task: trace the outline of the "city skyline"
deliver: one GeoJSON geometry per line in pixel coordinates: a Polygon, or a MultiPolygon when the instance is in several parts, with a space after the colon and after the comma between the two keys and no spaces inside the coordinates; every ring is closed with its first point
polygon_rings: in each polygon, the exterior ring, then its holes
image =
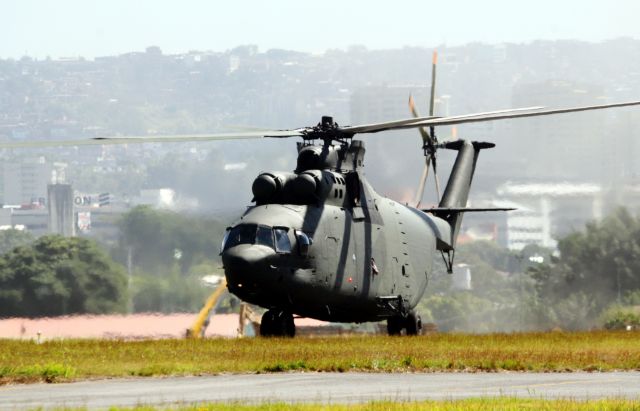
{"type": "Polygon", "coordinates": [[[391,7],[385,2],[358,0],[346,3],[330,0],[316,4],[286,0],[264,2],[220,4],[201,0],[188,0],[179,4],[162,1],[141,0],[133,3],[122,0],[89,2],[74,0],[51,2],[40,0],[26,0],[5,4],[0,19],[0,36],[8,41],[0,43],[0,58],[19,58],[26,55],[37,58],[85,57],[90,58],[143,50],[149,46],[158,46],[166,53],[173,54],[196,50],[224,51],[245,44],[255,44],[262,50],[277,48],[307,52],[323,52],[330,49],[361,45],[371,49],[382,49],[416,46],[422,47],[453,46],[475,42],[490,43],[527,43],[537,40],[568,39],[595,42],[622,37],[640,38],[640,31],[635,16],[640,15],[640,3],[628,0],[618,0],[606,3],[594,0],[558,2],[543,0],[532,5],[495,0],[479,3],[466,1],[447,4],[430,4],[413,0],[397,2],[391,7]]]}

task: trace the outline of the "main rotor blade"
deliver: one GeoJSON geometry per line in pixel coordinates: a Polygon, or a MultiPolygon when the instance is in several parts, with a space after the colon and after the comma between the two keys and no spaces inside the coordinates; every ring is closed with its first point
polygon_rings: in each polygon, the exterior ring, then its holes
{"type": "Polygon", "coordinates": [[[282,138],[303,136],[301,130],[276,130],[274,131],[261,131],[230,133],[200,134],[171,135],[153,136],[124,136],[98,137],[86,139],[64,140],[12,141],[0,141],[0,148],[46,147],[73,146],[103,145],[126,144],[159,143],[197,142],[206,141],[237,140],[267,138],[282,138]]]}
{"type": "MultiPolygon", "coordinates": [[[[340,127],[338,130],[346,134],[367,133],[374,133],[389,130],[413,128],[430,125],[429,121],[436,121],[442,119],[447,119],[456,118],[462,116],[450,117],[427,116],[425,117],[411,118],[399,120],[378,123],[374,123],[363,125],[340,127]]],[[[499,114],[506,113],[539,110],[543,109],[546,107],[538,106],[524,108],[506,109],[465,115],[464,117],[476,117],[499,114]]]]}
{"type": "Polygon", "coordinates": [[[422,121],[440,118],[435,116],[434,117],[426,116],[427,117],[410,118],[399,120],[378,123],[374,123],[363,125],[340,127],[339,130],[345,134],[368,133],[373,133],[386,130],[390,130],[404,128],[414,128],[411,124],[422,121]],[[409,127],[405,126],[409,125],[409,127]]]}
{"type": "Polygon", "coordinates": [[[394,127],[394,129],[411,128],[429,126],[440,126],[491,121],[505,119],[510,119],[550,115],[603,109],[610,108],[640,105],[640,101],[633,101],[629,102],[617,103],[610,104],[574,107],[570,108],[550,109],[523,113],[514,111],[518,110],[521,111],[528,109],[516,109],[511,111],[506,110],[502,113],[497,112],[493,113],[484,113],[436,118],[438,119],[430,119],[411,124],[405,125],[398,127],[394,127]]]}

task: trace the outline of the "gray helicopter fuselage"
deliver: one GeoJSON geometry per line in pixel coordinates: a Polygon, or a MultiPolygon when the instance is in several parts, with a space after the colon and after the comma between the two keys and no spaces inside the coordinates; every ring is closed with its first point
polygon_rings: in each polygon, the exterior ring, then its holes
{"type": "Polygon", "coordinates": [[[283,309],[302,316],[337,322],[355,322],[378,321],[415,307],[425,291],[432,269],[437,237],[445,235],[449,227],[444,220],[378,195],[362,177],[358,182],[362,198],[357,205],[350,205],[339,173],[317,170],[336,179],[326,178],[330,183],[329,195],[320,204],[264,204],[250,207],[231,230],[232,244],[228,238],[222,256],[229,290],[243,300],[267,308],[283,309]],[[277,231],[274,242],[270,243],[268,234],[277,231]],[[249,235],[242,239],[242,226],[249,235]],[[258,238],[252,239],[250,233],[257,231],[258,238]]]}

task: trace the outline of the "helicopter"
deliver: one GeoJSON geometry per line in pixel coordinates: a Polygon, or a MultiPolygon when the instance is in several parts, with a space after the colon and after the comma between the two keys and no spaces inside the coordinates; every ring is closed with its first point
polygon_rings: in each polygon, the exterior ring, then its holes
{"type": "Polygon", "coordinates": [[[294,314],[326,321],[359,323],[386,320],[389,335],[418,335],[422,328],[421,318],[414,309],[424,293],[438,253],[442,256],[448,272],[452,272],[457,237],[464,212],[510,211],[511,208],[469,208],[466,204],[480,151],[494,147],[494,143],[462,140],[437,143],[431,132],[424,147],[427,160],[418,192],[423,191],[430,162],[435,166],[435,153],[439,148],[458,152],[439,205],[433,208],[406,205],[378,194],[366,178],[364,172],[365,145],[363,141],[351,138],[356,134],[406,127],[428,126],[491,119],[531,116],[614,107],[618,104],[521,113],[502,112],[452,118],[429,118],[411,122],[400,122],[341,128],[329,117],[323,117],[319,125],[299,132],[304,141],[298,145],[297,165],[293,172],[263,172],[254,181],[252,187],[254,204],[227,230],[222,245],[221,254],[229,291],[245,301],[268,309],[261,319],[260,332],[262,336],[295,336],[294,314]]]}
{"type": "Polygon", "coordinates": [[[386,321],[389,335],[418,335],[423,323],[415,309],[426,289],[438,253],[450,274],[454,263],[457,236],[465,213],[512,210],[508,208],[468,208],[467,202],[480,151],[494,147],[494,143],[461,139],[439,142],[434,129],[441,126],[558,114],[639,105],[640,101],[554,109],[537,106],[444,117],[434,116],[436,59],[433,55],[429,116],[419,117],[411,99],[410,106],[413,117],[393,121],[341,127],[329,116],[323,116],[316,126],[285,130],[167,136],[98,137],[86,140],[1,142],[0,148],[43,146],[67,146],[225,140],[260,138],[299,138],[297,162],[294,171],[268,171],[259,174],[252,183],[253,204],[226,230],[220,252],[229,291],[245,302],[265,308],[260,327],[260,336],[293,337],[296,333],[294,315],[332,322],[355,323],[386,321]],[[365,142],[355,136],[401,129],[419,129],[425,162],[414,205],[403,204],[377,193],[365,175],[365,142]],[[453,151],[456,157],[441,198],[437,174],[437,152],[441,149],[453,151]],[[437,207],[423,209],[420,205],[428,174],[432,167],[439,200],[437,207]]]}
{"type": "Polygon", "coordinates": [[[317,126],[295,130],[293,134],[300,137],[296,169],[292,172],[264,172],[252,183],[253,205],[227,231],[222,244],[221,254],[229,291],[245,301],[268,309],[263,316],[259,331],[262,336],[295,336],[294,314],[334,322],[365,322],[386,320],[388,335],[418,335],[423,324],[415,308],[425,292],[437,253],[441,254],[448,273],[452,272],[457,237],[464,212],[508,211],[512,208],[466,208],[473,176],[480,151],[494,147],[494,143],[463,140],[438,142],[435,126],[565,113],[640,104],[636,102],[546,110],[540,106],[442,118],[434,116],[437,53],[433,53],[429,117],[419,117],[411,96],[408,103],[414,118],[368,125],[341,127],[326,115],[317,126]],[[417,127],[422,138],[425,163],[413,207],[379,195],[364,176],[365,144],[354,135],[417,127]],[[457,154],[442,198],[437,175],[437,149],[454,150],[457,154]],[[436,208],[420,208],[428,173],[432,166],[439,203],[436,208]]]}

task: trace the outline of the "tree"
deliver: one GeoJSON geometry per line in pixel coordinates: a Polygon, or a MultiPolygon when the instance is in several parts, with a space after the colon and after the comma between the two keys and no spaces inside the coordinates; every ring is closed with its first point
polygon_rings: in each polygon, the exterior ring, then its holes
{"type": "Polygon", "coordinates": [[[140,206],[133,209],[123,216],[119,222],[120,237],[114,253],[120,262],[127,263],[127,253],[131,252],[133,275],[133,309],[137,312],[194,312],[201,308],[207,296],[212,290],[203,286],[201,277],[219,272],[220,263],[218,253],[225,227],[221,222],[207,217],[179,214],[171,211],[154,209],[148,206],[140,206]]]}
{"type": "Polygon", "coordinates": [[[224,233],[224,226],[218,221],[202,217],[184,216],[167,210],[156,210],[148,206],[138,206],[123,216],[119,224],[121,235],[117,251],[120,261],[124,263],[130,247],[134,266],[148,273],[159,274],[169,274],[177,261],[182,273],[186,274],[194,263],[198,263],[204,260],[212,260],[217,258],[222,237],[224,233]]]}
{"type": "Polygon", "coordinates": [[[134,286],[133,308],[135,312],[162,312],[166,313],[185,312],[198,312],[202,307],[207,297],[214,289],[205,287],[200,279],[194,276],[184,277],[177,272],[162,278],[151,275],[138,275],[134,277],[133,288],[134,286]]]}
{"type": "Polygon", "coordinates": [[[97,314],[117,312],[124,312],[126,308],[127,278],[123,268],[112,261],[110,257],[96,246],[94,242],[81,238],[69,238],[54,235],[42,237],[31,245],[17,247],[0,258],[0,317],[17,316],[38,317],[86,313],[97,314]]]}
{"type": "Polygon", "coordinates": [[[4,254],[19,246],[26,245],[35,241],[34,236],[30,233],[26,231],[19,230],[13,229],[9,229],[0,231],[0,254],[4,254]]]}
{"type": "Polygon", "coordinates": [[[473,332],[527,330],[531,324],[529,310],[525,306],[532,296],[531,280],[522,282],[520,275],[513,275],[520,270],[521,265],[517,258],[518,254],[489,241],[477,241],[472,243],[462,244],[457,249],[456,262],[468,264],[471,271],[471,290],[457,290],[453,283],[453,276],[446,273],[442,263],[437,260],[424,298],[418,308],[426,320],[435,322],[440,330],[447,331],[451,330],[473,332]]]}
{"type": "Polygon", "coordinates": [[[604,310],[614,302],[625,302],[625,296],[632,296],[640,290],[640,220],[632,215],[625,208],[620,208],[600,222],[592,222],[587,224],[583,232],[574,232],[558,241],[559,256],[547,263],[529,268],[529,274],[534,281],[538,300],[543,304],[553,308],[558,325],[572,329],[589,327],[597,324],[598,318],[604,310]]]}

